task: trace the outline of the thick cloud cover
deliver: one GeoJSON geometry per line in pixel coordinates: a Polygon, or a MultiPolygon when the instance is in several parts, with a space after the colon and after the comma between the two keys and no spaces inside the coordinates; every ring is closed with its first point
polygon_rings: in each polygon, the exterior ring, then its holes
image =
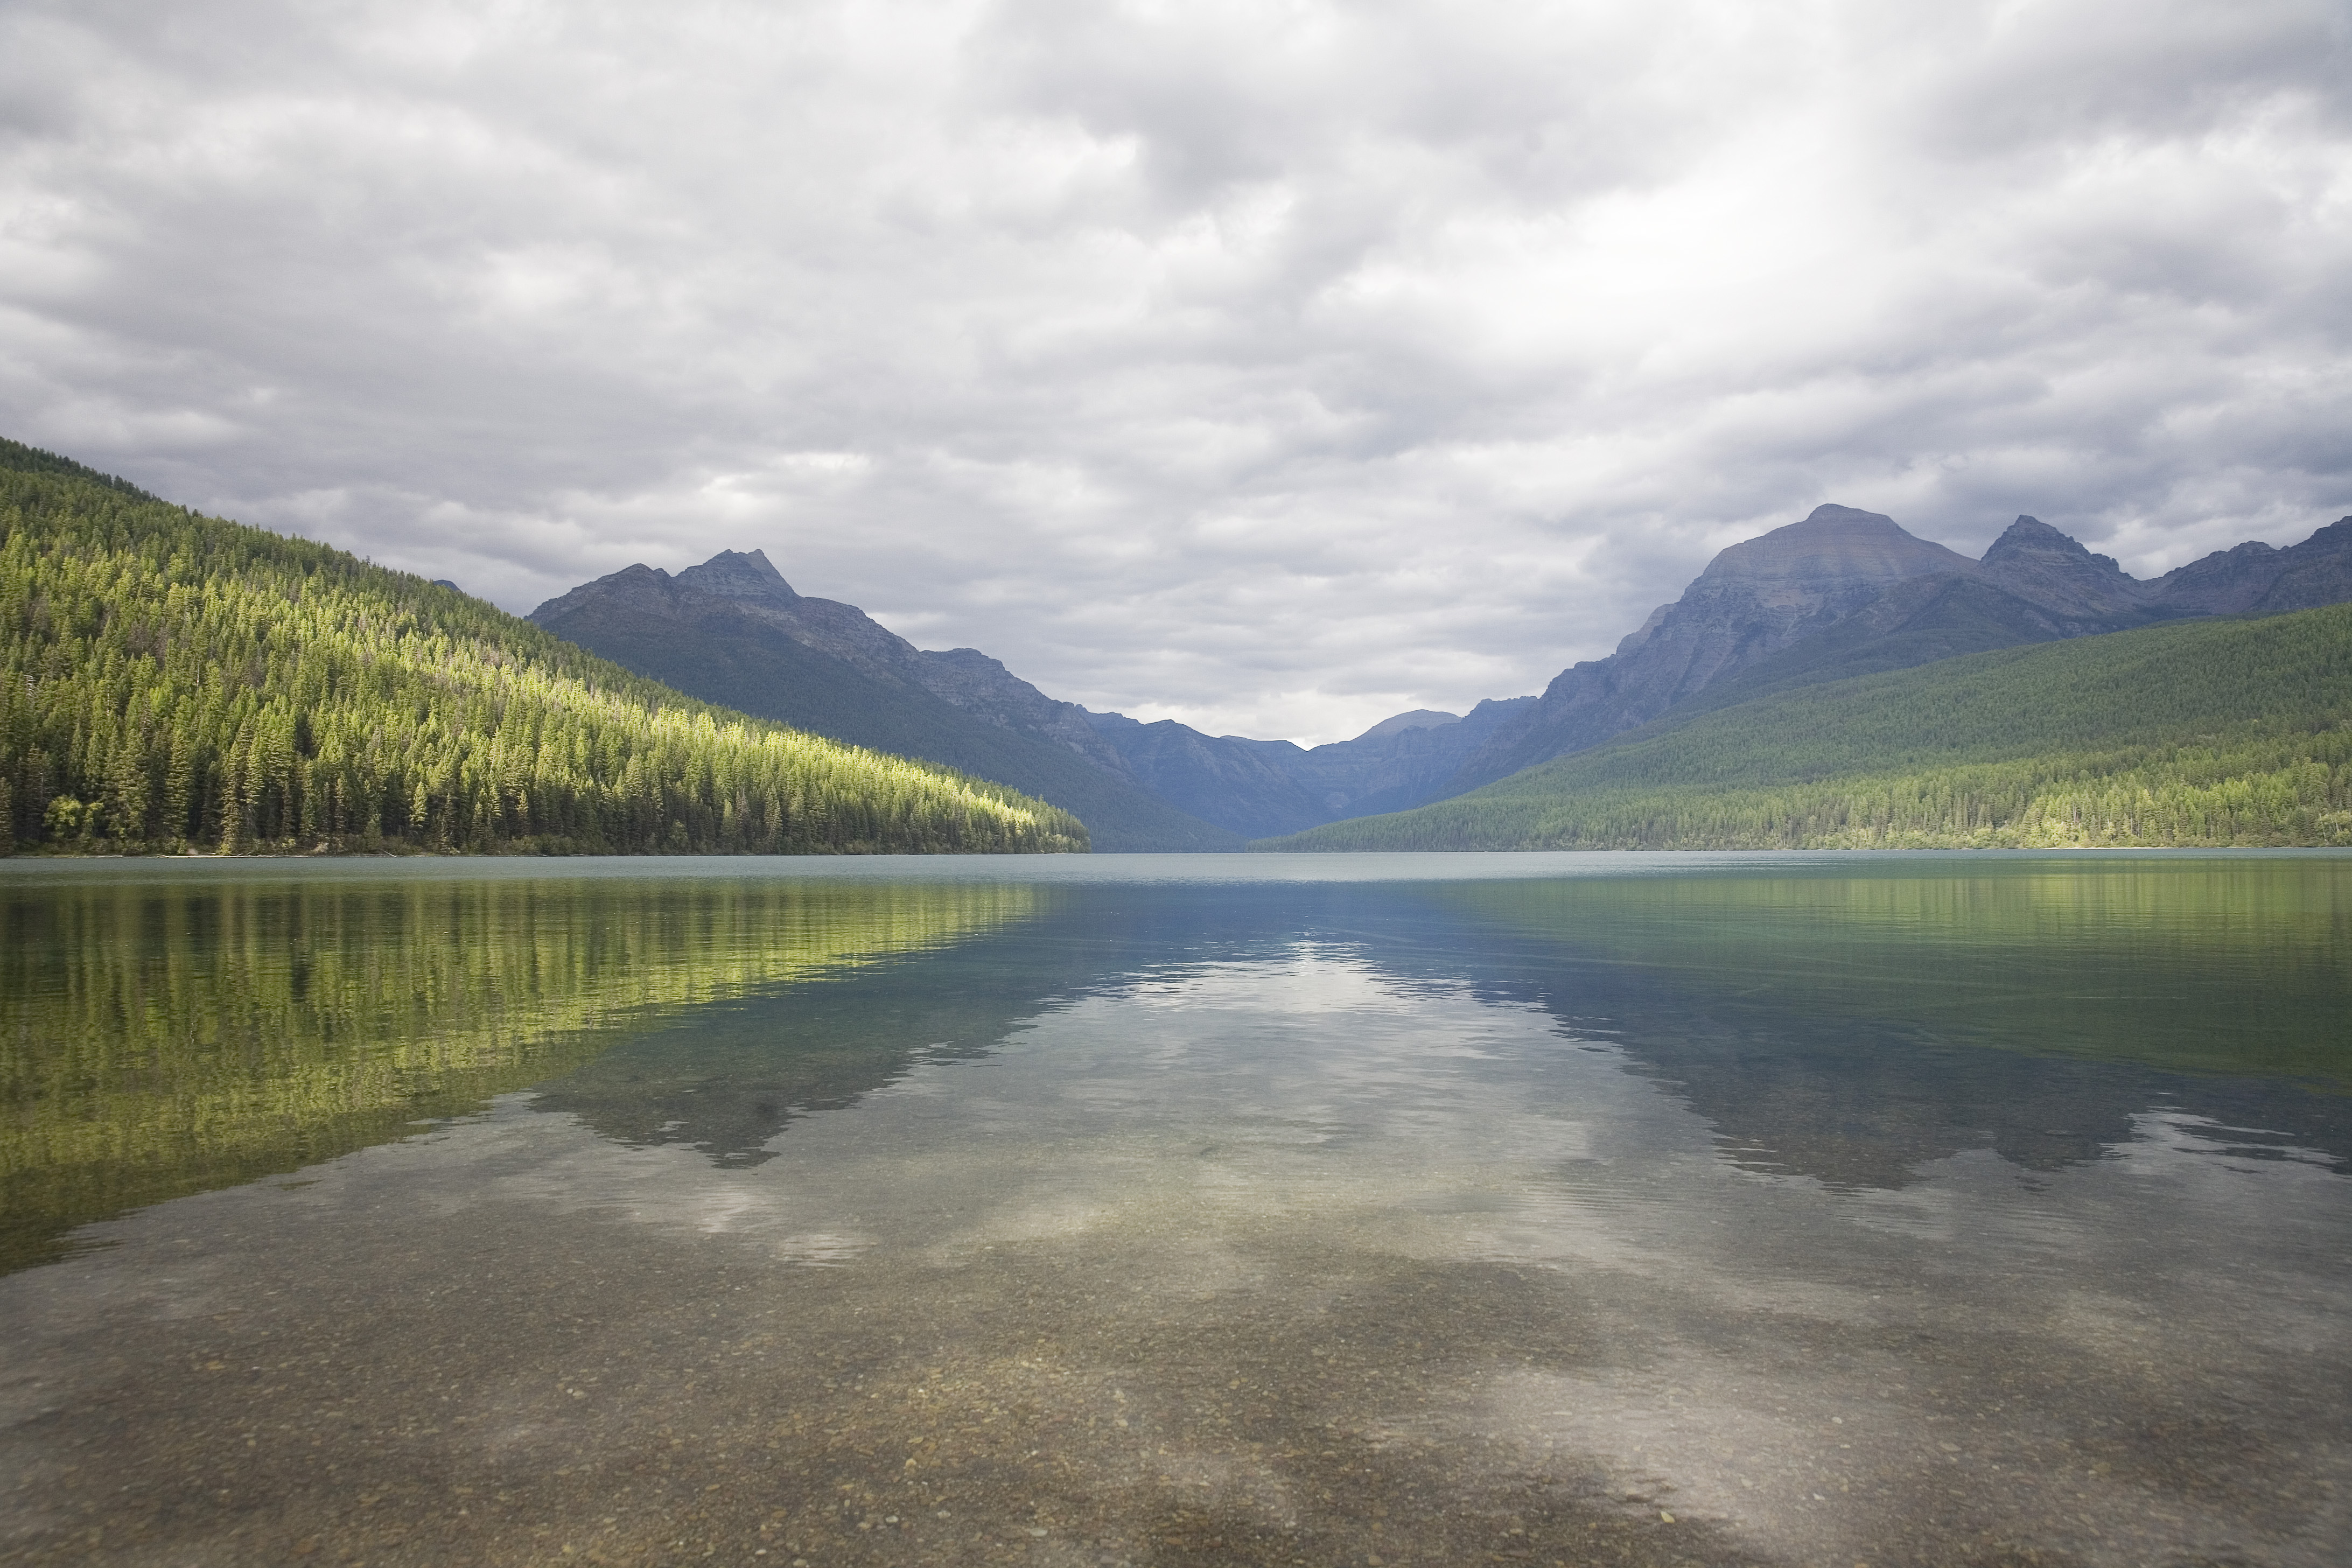
{"type": "Polygon", "coordinates": [[[2352,14],[2339,0],[1625,3],[1007,0],[1007,4],[271,4],[265,0],[15,0],[0,12],[0,427],[221,513],[331,541],[520,607],[635,559],[677,569],[724,547],[762,547],[801,590],[856,602],[923,646],[979,645],[1058,697],[1243,733],[1334,739],[1396,710],[1531,691],[1570,659],[1602,653],[1723,545],[1835,499],[1972,552],[2026,510],[2149,574],[2247,536],[2291,543],[2352,504],[2352,14]]]}

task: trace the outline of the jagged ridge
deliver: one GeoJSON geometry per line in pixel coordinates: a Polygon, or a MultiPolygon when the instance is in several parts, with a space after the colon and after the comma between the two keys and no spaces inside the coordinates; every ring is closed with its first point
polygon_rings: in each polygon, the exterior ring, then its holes
{"type": "Polygon", "coordinates": [[[1978,562],[1912,535],[1884,515],[1825,504],[1803,520],[1724,550],[1677,602],[1660,607],[1609,657],[1564,669],[1537,701],[1499,728],[1430,798],[1457,795],[1546,761],[1592,747],[1691,703],[1700,711],[1780,689],[2021,644],[2113,632],[2182,616],[2282,612],[2352,600],[2352,517],[2285,551],[2252,543],[2215,553],[2148,584],[2128,577],[2116,563],[2030,516],[2020,516],[1978,562]]]}

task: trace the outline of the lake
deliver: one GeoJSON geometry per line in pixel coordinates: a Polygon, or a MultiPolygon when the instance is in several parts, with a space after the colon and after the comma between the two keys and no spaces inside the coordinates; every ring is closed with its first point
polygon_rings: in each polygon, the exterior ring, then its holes
{"type": "Polygon", "coordinates": [[[1,865],[0,1559],[103,1563],[1307,1563],[2340,1564],[2352,1559],[2352,855],[2259,853],[1249,856],[830,860],[8,862],[1,865]]]}

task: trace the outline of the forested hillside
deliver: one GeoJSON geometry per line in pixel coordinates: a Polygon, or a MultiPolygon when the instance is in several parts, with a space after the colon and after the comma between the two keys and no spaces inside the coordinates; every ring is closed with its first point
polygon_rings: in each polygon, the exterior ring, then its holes
{"type": "Polygon", "coordinates": [[[1457,795],[1548,761],[1610,742],[1644,723],[1757,700],[1775,691],[2040,642],[2102,635],[2182,618],[2284,613],[2352,601],[2352,517],[2326,527],[2284,551],[2250,541],[2148,582],[2129,577],[2116,563],[2032,517],[2020,515],[1976,562],[1910,534],[1887,516],[1825,504],[1802,520],[1725,549],[1675,602],[1661,606],[1610,656],[1563,669],[1537,701],[1505,723],[1429,799],[1457,795]]]}
{"type": "Polygon", "coordinates": [[[2352,605],[2249,620],[2200,620],[1994,652],[1789,691],[1716,710],[1659,720],[1612,743],[1528,769],[1479,791],[1405,813],[1339,823],[1253,847],[1292,849],[1696,848],[2352,845],[2352,605]]]}
{"type": "Polygon", "coordinates": [[[55,456],[0,441],[0,849],[71,851],[437,849],[479,852],[810,853],[1056,851],[1087,847],[1078,819],[1004,786],[815,737],[690,700],[470,597],[321,545],[199,516],[55,456]]]}

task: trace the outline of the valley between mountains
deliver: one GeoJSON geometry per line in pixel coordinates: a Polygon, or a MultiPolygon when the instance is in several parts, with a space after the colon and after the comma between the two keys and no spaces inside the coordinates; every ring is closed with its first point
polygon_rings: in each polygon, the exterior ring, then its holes
{"type": "Polygon", "coordinates": [[[1136,721],[1050,698],[978,649],[920,651],[851,605],[798,594],[761,552],[725,552],[676,576],[641,564],[579,586],[532,613],[536,625],[696,697],[837,738],[976,772],[1065,807],[1087,822],[1097,850],[1458,848],[2352,843],[2346,721],[2352,717],[2352,620],[2316,612],[2352,600],[2352,517],[2284,550],[2250,542],[2146,583],[2033,518],[2019,517],[1977,561],[1911,534],[1884,515],[1827,504],[1798,521],[1724,550],[1678,599],[1656,610],[1607,658],[1568,668],[1541,694],[1482,700],[1467,713],[1402,712],[1349,741],[1312,748],[1136,721]],[[1971,701],[1964,732],[1933,719],[1983,683],[1986,656],[2029,648],[2034,658],[1994,659],[2005,683],[1971,701]]]}
{"type": "Polygon", "coordinates": [[[2284,549],[2249,542],[2146,582],[2032,517],[2019,517],[1978,560],[1912,535],[1887,516],[1835,505],[1727,549],[1604,658],[1567,668],[1542,692],[1394,715],[1349,741],[1309,748],[1098,712],[1048,696],[979,649],[920,650],[853,605],[798,593],[761,551],[725,551],[676,575],[642,564],[583,584],[519,618],[459,592],[318,545],[194,514],[65,458],[0,440],[0,850],[39,853],[268,852],[803,853],[1915,847],[2352,845],[2352,517],[2284,549]]]}

